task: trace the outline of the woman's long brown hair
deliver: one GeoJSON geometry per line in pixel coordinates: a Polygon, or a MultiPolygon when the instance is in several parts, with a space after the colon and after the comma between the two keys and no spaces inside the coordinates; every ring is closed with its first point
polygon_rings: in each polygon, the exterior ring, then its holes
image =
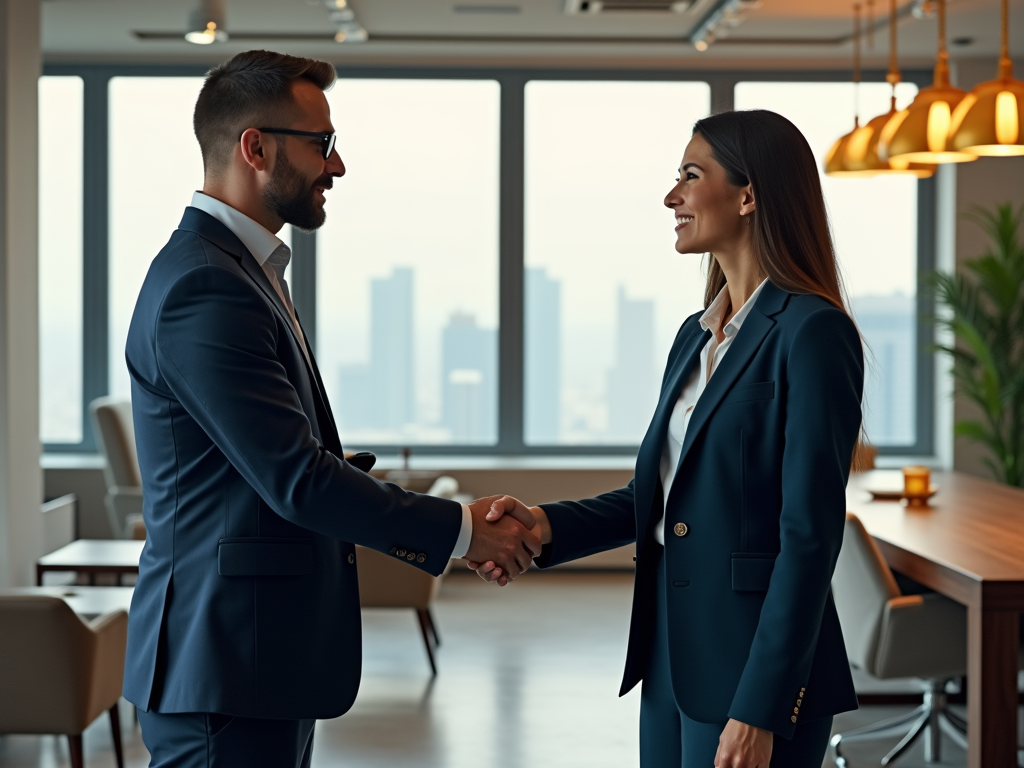
{"type": "MultiPolygon", "coordinates": [[[[699,120],[692,129],[709,143],[715,158],[726,172],[728,181],[739,188],[751,184],[756,205],[752,222],[753,253],[759,269],[776,286],[790,293],[818,295],[851,316],[845,297],[815,158],[804,136],[789,120],[771,111],[752,110],[725,112],[699,120]]],[[[709,261],[705,292],[705,307],[709,306],[726,284],[724,272],[713,254],[708,254],[709,261]]],[[[852,459],[852,471],[862,471],[874,465],[863,429],[852,459]]]]}
{"type": "MultiPolygon", "coordinates": [[[[699,120],[692,129],[709,143],[715,158],[723,167],[731,184],[741,187],[751,184],[756,205],[752,220],[753,250],[760,271],[778,287],[790,293],[818,295],[849,314],[832,240],[825,202],[814,156],[803,134],[786,118],[767,110],[725,112],[699,120]]],[[[725,276],[714,255],[710,253],[704,305],[708,307],[726,283],[725,276]]]]}

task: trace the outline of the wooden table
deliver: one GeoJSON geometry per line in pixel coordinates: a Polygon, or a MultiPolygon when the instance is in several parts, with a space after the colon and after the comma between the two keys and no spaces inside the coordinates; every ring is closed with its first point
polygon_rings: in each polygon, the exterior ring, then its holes
{"type": "Polygon", "coordinates": [[[49,596],[63,599],[75,613],[85,619],[89,619],[119,610],[128,612],[134,590],[133,587],[91,586],[86,587],[70,586],[56,586],[50,587],[38,586],[34,587],[11,588],[0,590],[0,596],[17,595],[49,596]]]}
{"type": "Polygon", "coordinates": [[[94,583],[94,577],[96,573],[138,574],[140,557],[145,542],[138,540],[101,540],[79,539],[44,556],[37,563],[37,585],[42,586],[43,574],[47,571],[71,571],[89,574],[90,583],[94,583]]]}
{"type": "Polygon", "coordinates": [[[892,568],[968,607],[968,768],[1010,768],[1017,765],[1017,689],[1019,614],[1024,611],[1024,491],[956,472],[934,472],[932,482],[940,489],[927,508],[906,508],[899,502],[872,501],[865,489],[893,485],[882,473],[872,472],[852,477],[847,493],[848,509],[859,516],[892,568]]]}

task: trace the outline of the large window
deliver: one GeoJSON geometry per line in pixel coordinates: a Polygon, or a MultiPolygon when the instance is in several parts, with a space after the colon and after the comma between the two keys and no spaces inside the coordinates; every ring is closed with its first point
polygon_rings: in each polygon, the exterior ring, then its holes
{"type": "MultiPolygon", "coordinates": [[[[862,180],[821,176],[839,260],[854,313],[866,343],[865,428],[869,441],[882,446],[915,444],[917,304],[917,180],[910,177],[875,177],[862,180]]],[[[735,91],[736,109],[766,108],[785,115],[804,133],[819,163],[835,140],[853,127],[856,93],[851,83],[740,82],[735,91]]],[[[891,89],[886,83],[863,83],[859,90],[861,113],[870,117],[888,111],[891,89]]],[[[918,89],[910,83],[898,87],[898,108],[911,102],[918,89]]]]}
{"type": "Polygon", "coordinates": [[[79,444],[83,437],[82,370],[83,258],[82,240],[83,154],[81,127],[83,119],[83,84],[81,78],[73,76],[49,76],[39,80],[39,294],[40,330],[40,438],[47,444],[79,444]]]}
{"type": "Polygon", "coordinates": [[[525,441],[530,444],[639,444],[654,411],[667,352],[682,320],[701,306],[703,287],[699,256],[681,256],[674,251],[674,219],[662,201],[675,182],[692,123],[709,112],[710,90],[706,83],[654,82],[583,82],[531,81],[525,92],[525,441]]]}
{"type": "Polygon", "coordinates": [[[328,92],[333,122],[339,134],[338,149],[348,171],[329,194],[327,223],[317,234],[317,352],[324,381],[346,442],[382,444],[490,444],[497,440],[499,87],[495,81],[344,79],[328,92]]]}
{"type": "MultiPolygon", "coordinates": [[[[327,95],[347,172],[328,194],[326,225],[314,234],[279,233],[295,254],[287,276],[299,315],[308,330],[345,445],[389,453],[408,446],[420,453],[631,455],[652,415],[669,346],[683,318],[701,308],[705,274],[701,257],[675,253],[672,215],[662,203],[672,185],[694,121],[732,98],[737,109],[766,107],[788,116],[805,133],[819,163],[832,142],[853,125],[854,89],[837,76],[774,83],[770,73],[708,75],[708,82],[679,80],[672,72],[587,75],[577,72],[413,70],[396,68],[343,74],[327,95]]],[[[171,235],[204,175],[191,118],[204,73],[201,67],[132,67],[51,65],[40,83],[41,434],[48,450],[90,450],[94,444],[85,406],[93,396],[131,394],[123,349],[139,289],[151,262],[171,235]]],[[[918,273],[930,265],[933,183],[904,178],[822,179],[838,252],[855,314],[868,346],[867,435],[886,454],[928,454],[931,450],[930,337],[916,320],[927,307],[917,291],[918,273]]],[[[888,87],[880,82],[860,86],[861,115],[872,116],[888,108],[888,87]]],[[[907,84],[898,93],[903,104],[917,91],[907,84]]]]}

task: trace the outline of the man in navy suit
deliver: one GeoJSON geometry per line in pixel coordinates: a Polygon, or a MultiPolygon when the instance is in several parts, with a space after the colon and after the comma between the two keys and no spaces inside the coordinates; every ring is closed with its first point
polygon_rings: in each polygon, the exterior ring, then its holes
{"type": "Polygon", "coordinates": [[[484,523],[489,499],[467,505],[411,493],[367,475],[372,456],[361,467],[346,460],[311,347],[306,342],[284,275],[291,252],[274,234],[286,223],[311,231],[324,223],[325,193],[346,170],[337,152],[325,91],[336,78],[331,64],[256,50],[239,55],[210,72],[196,105],[193,125],[203,153],[205,180],[170,240],[154,260],[139,295],[127,342],[138,456],[143,479],[147,536],[130,617],[124,695],[139,708],[143,737],[155,766],[182,768],[309,766],[314,719],[339,717],[351,707],[360,681],[361,639],[354,543],[371,547],[435,575],[441,573],[452,556],[497,561],[513,575],[525,569],[541,545],[516,519],[484,523]]]}

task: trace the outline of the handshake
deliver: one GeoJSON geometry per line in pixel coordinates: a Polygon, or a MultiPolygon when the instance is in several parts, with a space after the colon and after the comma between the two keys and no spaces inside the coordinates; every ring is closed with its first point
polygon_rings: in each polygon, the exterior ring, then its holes
{"type": "Polygon", "coordinates": [[[530,508],[514,497],[501,495],[481,498],[468,505],[473,518],[473,528],[470,546],[465,556],[470,569],[474,570],[486,581],[495,582],[502,587],[529,568],[532,559],[540,554],[542,545],[550,543],[552,536],[550,524],[542,508],[536,507],[530,508]]]}

